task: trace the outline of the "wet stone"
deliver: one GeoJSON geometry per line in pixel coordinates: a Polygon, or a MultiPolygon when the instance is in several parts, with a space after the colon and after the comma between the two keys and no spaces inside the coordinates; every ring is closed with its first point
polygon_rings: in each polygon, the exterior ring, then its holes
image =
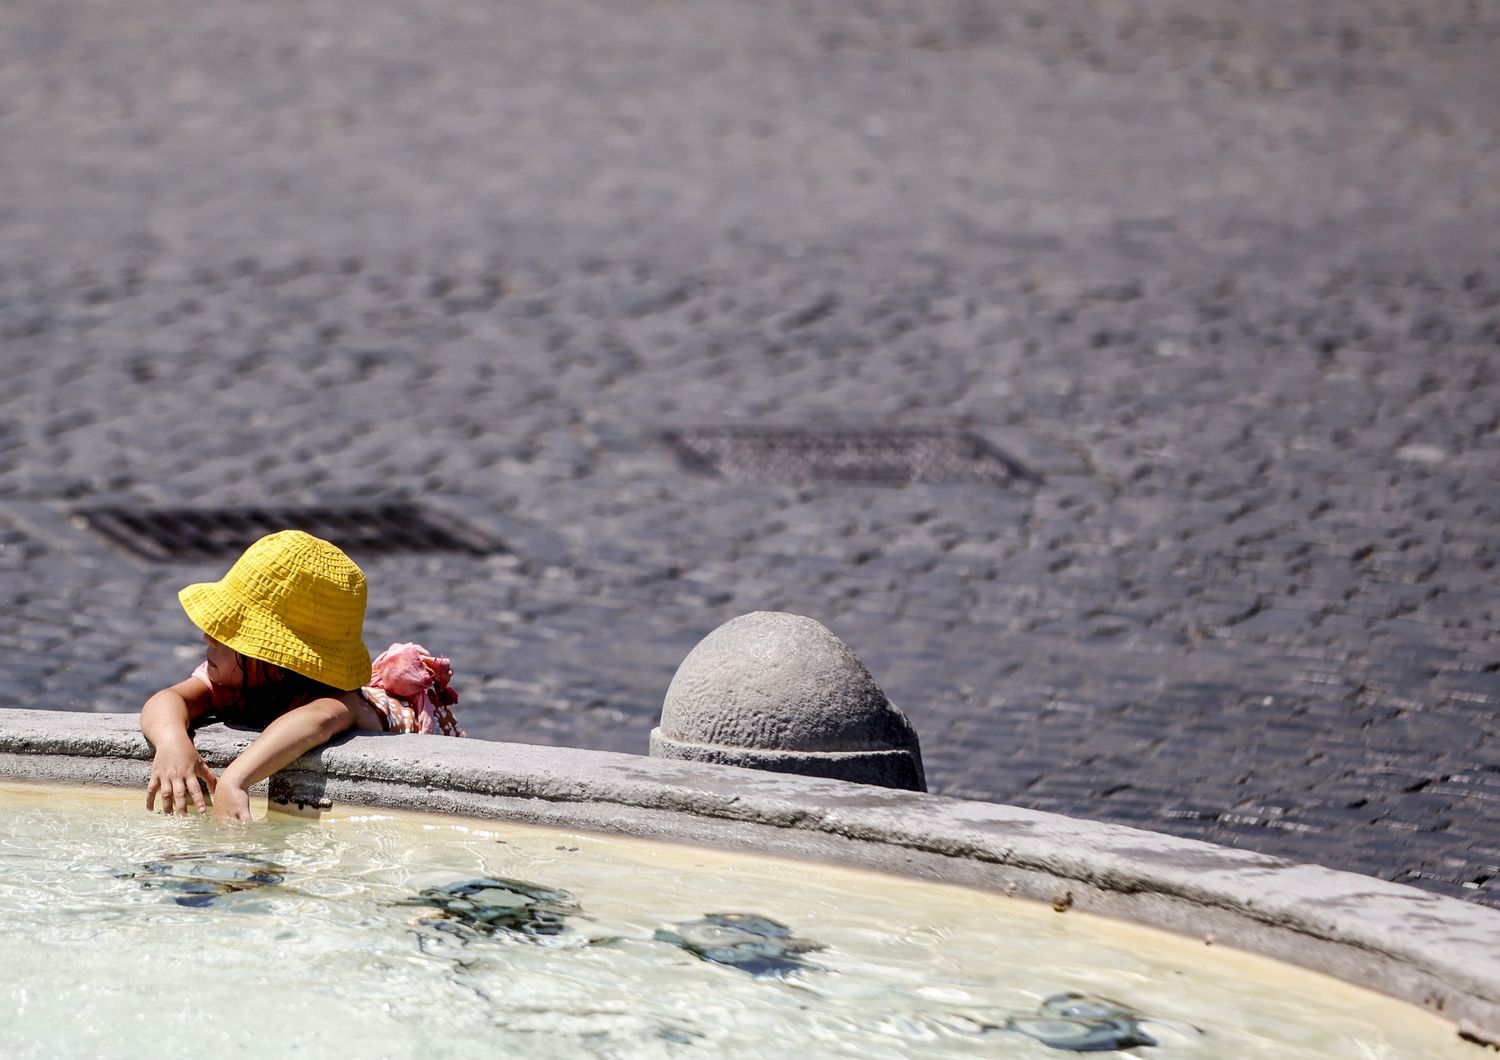
{"type": "Polygon", "coordinates": [[[282,866],[251,853],[230,851],[205,851],[168,854],[159,859],[143,863],[138,870],[116,874],[116,878],[137,880],[145,890],[162,890],[176,904],[189,907],[205,907],[226,896],[281,884],[284,879],[282,866]]]}
{"type": "Polygon", "coordinates": [[[579,944],[587,941],[566,923],[568,918],[583,916],[582,910],[571,893],[508,878],[483,878],[423,889],[414,897],[397,904],[436,909],[436,914],[418,921],[422,926],[457,935],[464,939],[483,936],[502,937],[543,945],[556,946],[579,944]]]}
{"type": "Polygon", "coordinates": [[[949,1027],[984,1038],[1009,1035],[1023,1035],[1056,1050],[1080,1053],[1112,1052],[1145,1047],[1190,1045],[1201,1041],[1206,1035],[1198,1027],[1176,1020],[1153,1019],[1117,1002],[1093,995],[1069,992],[1049,996],[1039,1005],[1035,1014],[1011,1016],[1000,1022],[977,1021],[968,1017],[954,1016],[949,1023],[949,1027]]]}
{"type": "Polygon", "coordinates": [[[707,914],[704,918],[657,930],[654,936],[656,940],[676,945],[701,959],[735,968],[756,977],[783,978],[802,971],[822,969],[803,960],[802,954],[825,949],[824,944],[794,936],[789,928],[771,919],[754,914],[722,913],[707,914]]]}
{"type": "Polygon", "coordinates": [[[1004,1025],[1006,1030],[1026,1035],[1052,1048],[1075,1052],[1102,1052],[1163,1045],[1163,1036],[1197,1038],[1202,1033],[1191,1026],[1173,1021],[1154,1021],[1120,1003],[1096,996],[1076,993],[1063,993],[1048,997],[1039,1006],[1037,1016],[1011,1017],[1004,1025]]]}

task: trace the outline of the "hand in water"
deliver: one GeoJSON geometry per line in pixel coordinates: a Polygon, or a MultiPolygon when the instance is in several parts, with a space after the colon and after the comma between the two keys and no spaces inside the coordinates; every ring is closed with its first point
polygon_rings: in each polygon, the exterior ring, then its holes
{"type": "Polygon", "coordinates": [[[161,813],[186,815],[190,801],[200,815],[208,811],[208,802],[204,792],[215,792],[218,781],[189,742],[184,748],[159,748],[153,761],[146,796],[147,810],[155,810],[155,800],[161,796],[161,813]]]}
{"type": "Polygon", "coordinates": [[[215,793],[213,811],[216,818],[222,820],[251,821],[252,817],[248,792],[245,788],[231,782],[225,782],[221,780],[215,793]]]}

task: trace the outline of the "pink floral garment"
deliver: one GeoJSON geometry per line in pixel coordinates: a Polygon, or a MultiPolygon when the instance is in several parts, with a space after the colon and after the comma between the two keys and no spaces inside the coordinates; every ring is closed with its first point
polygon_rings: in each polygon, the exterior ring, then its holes
{"type": "Polygon", "coordinates": [[[417,643],[394,643],[373,661],[371,684],[361,689],[364,698],[383,716],[388,731],[402,733],[439,734],[457,737],[465,736],[450,709],[458,700],[458,695],[449,685],[453,673],[449,658],[433,656],[417,643]]]}

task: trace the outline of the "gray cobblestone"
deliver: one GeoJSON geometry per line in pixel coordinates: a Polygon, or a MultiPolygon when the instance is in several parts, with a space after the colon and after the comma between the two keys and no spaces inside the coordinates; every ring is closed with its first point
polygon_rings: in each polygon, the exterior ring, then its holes
{"type": "Polygon", "coordinates": [[[511,549],[502,557],[371,557],[370,643],[418,637],[456,660],[464,725],[477,736],[641,752],[673,670],[703,633],[756,608],[802,610],[846,640],[920,731],[933,790],[1093,816],[1329,863],[1499,905],[1500,497],[1500,268],[1494,12],[1455,1],[1266,5],[1070,1],[1008,8],[888,0],[860,6],[724,1],[646,10],[572,0],[507,7],[457,0],[367,23],[353,5],[206,4],[190,19],[153,0],[107,17],[94,0],[64,1],[0,14],[0,357],[0,641],[13,686],[53,707],[125,711],[192,668],[195,635],[173,603],[178,586],[222,573],[214,564],[143,565],[66,523],[70,504],[261,504],[408,496],[492,532],[511,549]],[[659,440],[662,431],[723,423],[965,426],[1039,474],[1028,488],[737,484],[691,475],[659,440]]]}

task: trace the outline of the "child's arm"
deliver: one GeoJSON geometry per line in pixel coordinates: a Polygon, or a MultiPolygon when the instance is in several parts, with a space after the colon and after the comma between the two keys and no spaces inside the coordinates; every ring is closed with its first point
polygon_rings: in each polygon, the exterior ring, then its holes
{"type": "Polygon", "coordinates": [[[251,744],[221,773],[215,795],[214,810],[216,816],[242,820],[251,820],[248,788],[304,754],[363,721],[357,707],[344,700],[359,693],[346,693],[344,698],[321,698],[289,711],[273,720],[251,744]]]}
{"type": "Polygon", "coordinates": [[[153,810],[156,797],[160,794],[162,812],[186,815],[190,800],[200,814],[208,810],[202,786],[213,792],[217,781],[194,747],[188,730],[191,723],[207,715],[212,709],[211,691],[199,680],[190,679],[154,693],[144,704],[141,714],[141,730],[155,750],[146,796],[147,810],[153,810]]]}

